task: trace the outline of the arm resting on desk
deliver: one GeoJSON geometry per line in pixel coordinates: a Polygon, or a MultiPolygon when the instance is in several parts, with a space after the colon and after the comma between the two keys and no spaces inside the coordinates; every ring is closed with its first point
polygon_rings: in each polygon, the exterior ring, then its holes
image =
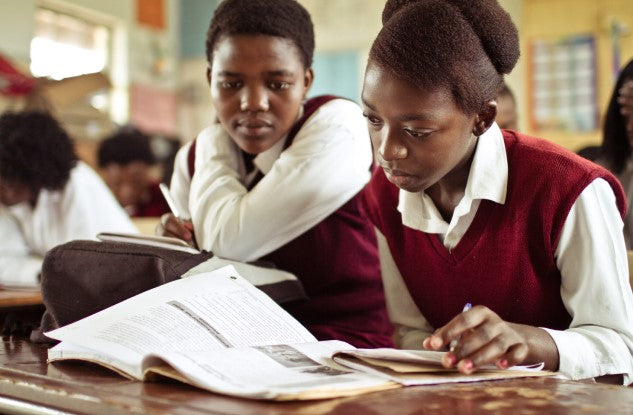
{"type": "Polygon", "coordinates": [[[9,216],[0,211],[0,248],[0,285],[23,287],[29,287],[37,285],[39,282],[38,278],[41,270],[42,258],[36,255],[31,254],[27,245],[16,222],[9,216]]]}

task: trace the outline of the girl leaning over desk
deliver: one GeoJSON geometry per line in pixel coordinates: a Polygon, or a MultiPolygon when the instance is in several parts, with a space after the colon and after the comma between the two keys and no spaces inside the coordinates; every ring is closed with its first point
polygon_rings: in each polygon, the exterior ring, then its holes
{"type": "Polygon", "coordinates": [[[364,194],[369,214],[387,245],[383,273],[388,306],[400,347],[442,349],[457,339],[455,350],[448,353],[443,364],[469,374],[486,363],[505,368],[511,365],[545,362],[545,367],[575,379],[615,375],[603,378],[629,384],[633,379],[633,298],[628,281],[627,260],[622,231],[625,202],[621,186],[611,173],[551,143],[511,131],[501,131],[494,122],[496,111],[495,97],[505,75],[514,67],[519,55],[518,33],[508,14],[493,0],[388,0],[383,11],[383,27],[372,46],[365,75],[362,100],[379,168],[375,172],[364,194]],[[475,306],[469,311],[460,312],[468,301],[475,306]]]}
{"type": "Polygon", "coordinates": [[[284,305],[290,313],[309,329],[318,339],[339,339],[360,347],[392,346],[392,328],[388,320],[382,287],[374,227],[361,213],[359,192],[369,180],[372,161],[371,144],[361,111],[357,104],[347,100],[318,98],[304,102],[314,76],[311,68],[314,48],[313,26],[308,12],[295,0],[224,0],[216,9],[208,31],[206,42],[211,97],[219,121],[202,131],[195,140],[195,154],[190,143],[178,153],[170,191],[193,220],[185,224],[172,215],[163,216],[161,233],[191,241],[193,234],[199,247],[231,260],[272,262],[280,269],[295,273],[305,287],[309,300],[284,305]],[[316,108],[301,126],[303,115],[316,108]]]}

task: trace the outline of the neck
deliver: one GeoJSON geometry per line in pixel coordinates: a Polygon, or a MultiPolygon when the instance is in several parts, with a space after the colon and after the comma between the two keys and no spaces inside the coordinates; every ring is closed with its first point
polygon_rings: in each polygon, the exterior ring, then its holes
{"type": "Polygon", "coordinates": [[[428,188],[425,192],[431,199],[442,216],[445,221],[450,222],[455,209],[464,195],[476,147],[478,140],[474,139],[463,159],[454,169],[432,186],[428,188]]]}

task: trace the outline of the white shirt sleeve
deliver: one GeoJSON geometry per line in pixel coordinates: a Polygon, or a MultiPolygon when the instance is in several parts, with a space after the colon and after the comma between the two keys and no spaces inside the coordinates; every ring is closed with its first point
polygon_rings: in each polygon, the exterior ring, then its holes
{"type": "Polygon", "coordinates": [[[46,251],[55,246],[75,239],[96,239],[96,235],[101,232],[124,232],[137,233],[138,229],[134,225],[128,215],[120,205],[105,183],[96,172],[80,161],[77,166],[71,173],[71,177],[63,192],[61,204],[50,203],[49,222],[50,240],[46,241],[46,251]],[[56,228],[56,232],[51,231],[56,228]],[[54,211],[57,215],[56,219],[54,211]]]}
{"type": "MultiPolygon", "coordinates": [[[[191,184],[189,206],[199,247],[211,251],[220,256],[240,261],[251,261],[271,252],[302,234],[334,212],[361,190],[370,178],[369,168],[372,162],[372,151],[365,121],[359,106],[347,100],[334,100],[321,107],[304,125],[289,148],[283,151],[270,170],[252,190],[248,191],[241,182],[236,168],[235,155],[229,144],[206,145],[203,141],[196,143],[196,171],[191,184]]],[[[214,136],[201,136],[197,139],[205,138],[209,140],[214,136]]]]}
{"type": "Polygon", "coordinates": [[[559,371],[573,379],[589,378],[609,374],[623,374],[625,384],[633,382],[633,296],[629,282],[627,257],[622,231],[623,224],[616,206],[614,194],[609,184],[603,179],[596,179],[581,194],[573,206],[565,222],[556,252],[557,264],[562,276],[561,297],[572,318],[570,329],[559,331],[547,329],[558,347],[560,360],[559,371]]]}
{"type": "Polygon", "coordinates": [[[401,349],[422,349],[422,341],[434,332],[433,328],[421,313],[416,305],[390,252],[386,239],[382,233],[376,229],[383,283],[388,314],[390,319],[394,326],[394,334],[393,339],[396,346],[401,349]]]}
{"type": "Polygon", "coordinates": [[[189,142],[179,149],[175,158],[173,171],[170,184],[170,193],[181,213],[186,218],[190,218],[191,216],[189,209],[189,196],[191,181],[188,163],[188,154],[193,142],[189,142]]]}
{"type": "Polygon", "coordinates": [[[7,212],[5,208],[0,207],[0,242],[0,284],[9,286],[24,287],[34,286],[38,284],[38,276],[40,272],[42,263],[42,257],[31,254],[30,250],[25,242],[18,224],[12,216],[7,212]]]}

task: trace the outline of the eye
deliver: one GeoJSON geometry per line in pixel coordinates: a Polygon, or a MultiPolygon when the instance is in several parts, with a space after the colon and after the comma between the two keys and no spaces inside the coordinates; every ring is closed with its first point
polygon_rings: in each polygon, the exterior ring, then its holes
{"type": "Polygon", "coordinates": [[[363,113],[363,115],[367,120],[369,124],[373,126],[377,126],[381,125],[381,121],[379,118],[372,115],[366,114],[368,113],[363,113]]]}
{"type": "Polygon", "coordinates": [[[404,131],[410,136],[417,139],[420,139],[428,137],[431,133],[431,131],[425,130],[422,131],[416,130],[409,128],[405,128],[404,131]]]}
{"type": "Polygon", "coordinates": [[[269,83],[269,88],[274,91],[283,90],[290,88],[291,84],[291,83],[284,81],[275,81],[269,83]]]}
{"type": "Polygon", "coordinates": [[[238,89],[242,86],[242,82],[240,81],[221,81],[219,84],[222,89],[238,89]]]}

